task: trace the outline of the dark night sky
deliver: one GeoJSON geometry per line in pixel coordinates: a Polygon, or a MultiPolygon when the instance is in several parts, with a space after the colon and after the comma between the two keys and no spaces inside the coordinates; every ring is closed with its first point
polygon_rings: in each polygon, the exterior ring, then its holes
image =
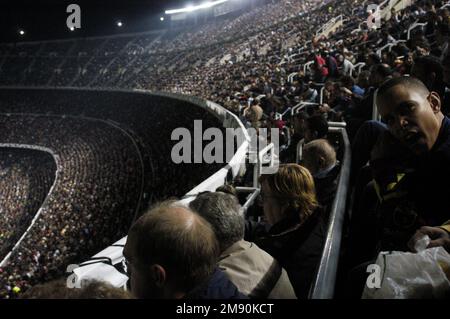
{"type": "Polygon", "coordinates": [[[92,36],[144,31],[163,28],[169,20],[162,22],[158,19],[166,9],[183,7],[188,4],[196,4],[204,2],[200,0],[0,0],[0,42],[23,41],[92,36]],[[81,6],[81,29],[70,33],[66,25],[66,20],[69,14],[65,12],[67,7],[71,2],[81,6]],[[18,31],[22,27],[26,32],[25,36],[19,38],[18,31]],[[123,21],[123,27],[119,28],[115,25],[118,20],[123,21]]]}

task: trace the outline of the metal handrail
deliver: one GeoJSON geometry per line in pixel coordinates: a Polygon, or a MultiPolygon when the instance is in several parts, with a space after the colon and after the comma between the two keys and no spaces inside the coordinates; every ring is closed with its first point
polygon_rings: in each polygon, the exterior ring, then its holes
{"type": "Polygon", "coordinates": [[[314,62],[315,61],[310,61],[306,63],[305,63],[303,67],[304,74],[306,75],[306,70],[307,68],[310,69],[310,64],[311,66],[314,62]]]}
{"type": "Polygon", "coordinates": [[[381,52],[387,48],[389,49],[389,52],[392,51],[392,47],[394,47],[400,43],[404,43],[407,41],[405,40],[396,40],[395,42],[389,43],[385,45],[376,51],[377,55],[381,57],[381,52]]]}
{"type": "Polygon", "coordinates": [[[378,93],[378,88],[376,91],[375,89],[373,100],[373,105],[372,120],[380,120],[380,114],[379,114],[376,102],[378,93]]]}
{"type": "Polygon", "coordinates": [[[350,145],[346,130],[343,128],[330,127],[329,131],[341,133],[344,144],[344,155],[340,172],[338,187],[333,203],[330,215],[326,239],[316,277],[311,287],[309,299],[331,299],[334,297],[338,266],[340,254],[344,220],[345,216],[346,202],[349,185],[350,171],[351,162],[350,145]]]}
{"type": "Polygon", "coordinates": [[[318,103],[310,102],[300,102],[292,108],[291,113],[292,117],[294,115],[304,108],[309,105],[310,106],[319,106],[319,104],[318,103]]]}
{"type": "Polygon", "coordinates": [[[411,31],[416,28],[421,26],[425,26],[428,24],[426,23],[419,23],[417,22],[418,20],[412,24],[408,29],[407,34],[407,38],[409,41],[410,37],[411,31]]]}
{"type": "Polygon", "coordinates": [[[357,69],[357,74],[358,76],[361,72],[361,69],[367,64],[363,62],[360,62],[356,64],[355,63],[354,67],[351,71],[350,75],[353,77],[353,74],[356,69],[357,69]]]}
{"type": "Polygon", "coordinates": [[[441,7],[439,8],[442,9],[443,9],[450,6],[450,2],[449,2],[445,4],[441,7]]]}
{"type": "Polygon", "coordinates": [[[298,74],[298,72],[294,72],[288,75],[288,82],[291,83],[293,82],[293,78],[296,77],[294,76],[298,74]]]}
{"type": "Polygon", "coordinates": [[[275,161],[274,155],[275,151],[275,147],[274,143],[268,144],[265,148],[258,152],[257,153],[257,162],[255,166],[254,165],[253,186],[255,188],[259,188],[259,177],[261,174],[263,162],[263,157],[266,153],[270,152],[270,166],[271,168],[274,164],[274,159],[275,161]]]}
{"type": "Polygon", "coordinates": [[[260,193],[260,189],[259,188],[251,187],[236,187],[236,191],[239,193],[250,193],[250,194],[247,198],[246,202],[242,205],[242,208],[245,215],[248,210],[250,206],[251,207],[254,203],[258,197],[260,193]]]}
{"type": "Polygon", "coordinates": [[[338,128],[345,128],[347,127],[347,123],[345,122],[328,122],[329,127],[338,128]]]}
{"type": "Polygon", "coordinates": [[[304,138],[297,143],[296,152],[296,163],[299,164],[302,159],[303,151],[303,146],[305,143],[305,142],[304,138]]]}

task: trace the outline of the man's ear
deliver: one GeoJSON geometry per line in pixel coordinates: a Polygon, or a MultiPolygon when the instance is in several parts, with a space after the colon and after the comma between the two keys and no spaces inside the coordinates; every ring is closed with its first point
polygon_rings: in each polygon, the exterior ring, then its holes
{"type": "Polygon", "coordinates": [[[150,266],[150,269],[151,277],[157,287],[162,287],[165,285],[166,281],[166,272],[164,268],[160,265],[158,264],[154,264],[150,266]]]}
{"type": "Polygon", "coordinates": [[[432,109],[435,114],[439,113],[441,110],[441,98],[440,98],[438,93],[434,92],[431,92],[428,99],[430,103],[430,105],[432,109]]]}

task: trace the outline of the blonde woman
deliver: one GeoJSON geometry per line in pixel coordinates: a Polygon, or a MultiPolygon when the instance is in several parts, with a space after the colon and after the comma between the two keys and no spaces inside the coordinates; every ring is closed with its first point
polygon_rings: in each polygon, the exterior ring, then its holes
{"type": "Polygon", "coordinates": [[[261,198],[264,211],[264,223],[258,223],[246,222],[246,239],[255,243],[274,257],[287,272],[298,298],[306,298],[320,259],[325,236],[325,227],[322,217],[322,210],[317,201],[313,177],[307,169],[297,164],[285,164],[280,166],[279,171],[272,175],[263,175],[260,180],[261,184],[261,198]]]}

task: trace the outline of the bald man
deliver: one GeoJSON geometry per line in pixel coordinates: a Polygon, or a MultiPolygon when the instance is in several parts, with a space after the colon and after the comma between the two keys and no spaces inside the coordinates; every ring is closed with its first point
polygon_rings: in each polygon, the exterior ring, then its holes
{"type": "Polygon", "coordinates": [[[333,147],[326,139],[317,139],[306,144],[303,149],[303,154],[302,165],[306,167],[311,173],[314,178],[314,182],[316,187],[317,198],[320,204],[324,207],[326,212],[329,212],[335,196],[337,188],[338,177],[340,169],[337,162],[335,149],[333,147]]]}
{"type": "Polygon", "coordinates": [[[391,245],[383,246],[386,250],[407,249],[407,238],[411,237],[420,226],[440,226],[450,218],[449,198],[450,192],[450,120],[441,113],[441,99],[438,93],[430,91],[420,80],[412,77],[400,77],[388,81],[380,87],[377,97],[377,105],[382,119],[387,125],[388,130],[378,141],[372,153],[371,165],[377,184],[378,196],[384,210],[381,215],[382,223],[385,229],[384,235],[390,238],[391,245]]]}
{"type": "Polygon", "coordinates": [[[158,205],[139,218],[130,229],[123,253],[127,263],[127,269],[130,279],[130,284],[133,295],[138,298],[165,299],[238,299],[245,298],[227,278],[225,274],[216,268],[216,264],[219,254],[219,246],[213,230],[209,223],[186,207],[173,201],[167,201],[158,205]]]}

